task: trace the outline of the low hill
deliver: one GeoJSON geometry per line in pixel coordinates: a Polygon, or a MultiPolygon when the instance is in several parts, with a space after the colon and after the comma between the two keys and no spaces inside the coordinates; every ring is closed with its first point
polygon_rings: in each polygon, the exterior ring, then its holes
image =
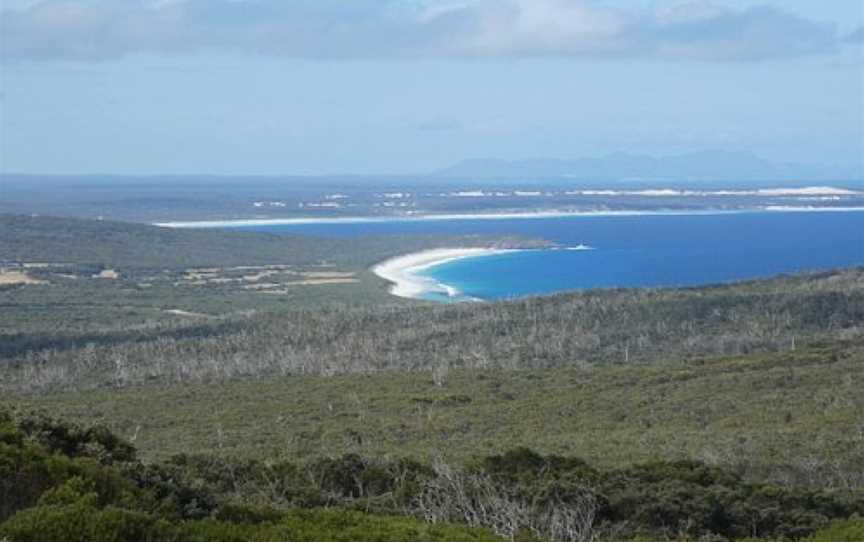
{"type": "Polygon", "coordinates": [[[131,223],[39,216],[0,214],[0,261],[47,262],[82,264],[98,264],[121,269],[140,268],[165,268],[245,266],[273,264],[314,265],[325,262],[364,267],[396,254],[440,246],[485,246],[511,243],[537,246],[537,241],[478,236],[403,236],[371,237],[351,240],[211,229],[176,229],[131,223]]]}
{"type": "Polygon", "coordinates": [[[9,346],[28,336],[24,343],[58,344],[58,336],[95,337],[107,330],[125,330],[186,321],[254,313],[326,306],[413,303],[388,295],[386,282],[367,269],[375,263],[400,254],[441,247],[536,247],[550,244],[541,240],[502,236],[466,235],[419,235],[377,236],[343,239],[212,229],[177,229],[119,222],[0,214],[0,308],[0,345],[9,346]]]}

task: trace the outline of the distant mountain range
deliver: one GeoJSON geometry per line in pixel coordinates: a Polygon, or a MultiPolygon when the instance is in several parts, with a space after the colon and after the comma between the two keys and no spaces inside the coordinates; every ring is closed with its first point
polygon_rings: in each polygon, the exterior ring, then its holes
{"type": "Polygon", "coordinates": [[[618,153],[596,158],[567,159],[532,159],[522,160],[478,159],[466,160],[431,174],[436,178],[459,179],[569,179],[590,181],[711,180],[851,180],[864,179],[864,165],[846,166],[815,164],[775,162],[766,160],[747,152],[705,151],[658,158],[649,156],[618,153]]]}

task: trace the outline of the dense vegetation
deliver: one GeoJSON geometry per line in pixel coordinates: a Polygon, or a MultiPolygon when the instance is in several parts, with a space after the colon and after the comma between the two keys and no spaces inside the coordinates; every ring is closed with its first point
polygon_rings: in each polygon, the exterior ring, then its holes
{"type": "Polygon", "coordinates": [[[151,383],[130,388],[13,396],[19,404],[48,409],[87,423],[101,423],[134,440],[146,460],[164,459],[186,451],[271,460],[300,458],[307,461],[328,454],[356,453],[372,457],[411,455],[427,459],[437,454],[460,463],[474,454],[493,454],[524,445],[547,454],[576,455],[603,467],[619,467],[643,461],[695,459],[730,469],[750,480],[816,488],[861,488],[864,480],[864,397],[861,393],[864,359],[859,342],[829,346],[800,347],[794,352],[751,355],[664,365],[522,370],[389,371],[364,375],[279,377],[165,385],[151,383]]]}
{"type": "Polygon", "coordinates": [[[128,223],[52,217],[0,214],[0,266],[5,261],[46,262],[96,265],[124,270],[139,269],[180,269],[188,267],[229,266],[245,266],[271,264],[316,265],[325,262],[363,269],[388,257],[408,252],[442,246],[485,246],[496,244],[504,246],[543,246],[542,242],[535,240],[481,236],[382,236],[359,239],[338,239],[252,232],[199,229],[176,229],[128,223]]]}
{"type": "Polygon", "coordinates": [[[584,292],[490,304],[464,304],[456,306],[410,306],[324,307],[313,310],[291,310],[209,321],[147,322],[131,330],[128,325],[85,330],[61,321],[35,333],[6,332],[0,347],[0,389],[25,391],[76,389],[160,382],[184,382],[266,375],[367,373],[392,369],[426,370],[473,369],[530,369],[647,363],[763,351],[793,350],[797,344],[815,340],[848,340],[860,337],[864,320],[864,268],[715,287],[678,290],[613,290],[584,292]]]}
{"type": "Polygon", "coordinates": [[[263,463],[257,461],[182,455],[163,463],[144,465],[137,461],[134,448],[99,426],[84,429],[47,418],[6,411],[0,416],[0,540],[46,542],[107,540],[234,541],[247,540],[492,541],[500,538],[525,541],[654,540],[777,538],[800,540],[826,527],[813,540],[841,540],[844,532],[852,536],[861,529],[862,521],[849,518],[864,513],[864,494],[853,492],[826,492],[747,483],[736,474],[696,462],[654,462],[603,471],[573,457],[543,456],[524,448],[478,459],[459,467],[438,461],[428,464],[408,459],[373,459],[350,454],[301,464],[293,462],[263,463]]]}
{"type": "Polygon", "coordinates": [[[444,306],[391,299],[384,283],[364,267],[394,253],[449,244],[540,243],[516,239],[413,237],[339,241],[241,233],[177,231],[138,225],[0,215],[0,267],[13,270],[0,296],[0,541],[247,540],[617,542],[761,540],[823,542],[861,542],[864,529],[864,267],[692,289],[597,290],[493,303],[444,306]],[[61,412],[71,424],[31,412],[61,412]],[[41,284],[14,283],[24,274],[41,284]]]}
{"type": "Polygon", "coordinates": [[[43,346],[79,341],[100,343],[96,334],[151,327],[165,324],[182,326],[200,319],[327,306],[401,304],[388,294],[385,282],[367,270],[372,264],[402,253],[445,246],[543,246],[549,244],[540,240],[495,236],[389,236],[344,240],[258,233],[209,230],[182,230],[115,222],[0,214],[0,345],[20,345],[21,337],[30,337],[43,346]],[[352,277],[340,283],[303,284],[304,275],[335,273],[352,277]],[[3,269],[25,273],[42,284],[4,283],[3,269]],[[99,277],[107,270],[111,279],[99,277]]]}

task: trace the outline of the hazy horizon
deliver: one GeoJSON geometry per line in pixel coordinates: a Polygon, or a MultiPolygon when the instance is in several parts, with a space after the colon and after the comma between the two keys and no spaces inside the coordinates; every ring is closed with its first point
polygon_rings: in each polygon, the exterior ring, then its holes
{"type": "Polygon", "coordinates": [[[657,155],[615,152],[599,156],[563,157],[536,157],[514,160],[498,157],[466,158],[429,171],[369,172],[336,171],[327,173],[299,173],[290,171],[267,173],[226,172],[220,173],[163,171],[147,173],[100,171],[63,173],[0,171],[0,177],[71,177],[146,178],[174,177],[264,178],[335,178],[346,177],[369,178],[409,178],[415,181],[427,179],[433,182],[438,181],[474,180],[486,183],[498,180],[511,184],[522,178],[531,182],[546,180],[553,182],[571,180],[575,182],[588,181],[595,183],[639,180],[662,182],[692,182],[711,181],[792,183],[821,182],[855,183],[864,181],[864,165],[791,162],[771,162],[751,153],[707,149],[690,153],[671,155],[657,155]],[[652,171],[640,166],[649,163],[658,168],[666,168],[664,173],[652,176],[652,171]],[[667,169],[683,165],[688,169],[675,171],[667,169]],[[578,168],[564,173],[559,172],[569,167],[578,168]],[[730,169],[739,171],[729,174],[730,169]],[[594,173],[595,168],[603,171],[594,173]]]}
{"type": "Polygon", "coordinates": [[[575,160],[619,153],[663,157],[709,150],[754,154],[769,161],[864,168],[864,8],[858,0],[815,3],[802,0],[736,0],[698,1],[548,0],[376,1],[174,0],[113,2],[108,0],[6,0],[1,9],[3,39],[0,44],[0,173],[156,175],[424,175],[470,159],[526,160],[537,159],[575,160]]]}

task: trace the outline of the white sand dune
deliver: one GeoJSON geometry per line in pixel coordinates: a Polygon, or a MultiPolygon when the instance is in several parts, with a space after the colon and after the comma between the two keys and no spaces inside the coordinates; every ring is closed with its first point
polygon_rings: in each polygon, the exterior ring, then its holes
{"type": "Polygon", "coordinates": [[[578,190],[565,192],[566,195],[601,196],[629,196],[652,197],[706,197],[727,196],[750,197],[781,197],[804,196],[863,196],[864,192],[827,186],[811,186],[800,188],[763,188],[747,190],[698,190],[665,188],[637,190],[614,190],[610,189],[590,190],[578,190]]]}
{"type": "Polygon", "coordinates": [[[788,206],[775,205],[771,206],[765,206],[763,209],[768,212],[774,211],[789,212],[860,212],[864,211],[864,207],[828,207],[806,206],[788,206]]]}
{"type": "Polygon", "coordinates": [[[456,297],[460,293],[453,288],[437,282],[430,278],[422,276],[420,271],[458,259],[485,256],[516,251],[514,250],[479,248],[443,248],[423,251],[404,255],[389,259],[374,266],[371,270],[378,276],[392,283],[390,293],[396,296],[407,298],[419,298],[428,293],[443,293],[451,297],[456,297]]]}

